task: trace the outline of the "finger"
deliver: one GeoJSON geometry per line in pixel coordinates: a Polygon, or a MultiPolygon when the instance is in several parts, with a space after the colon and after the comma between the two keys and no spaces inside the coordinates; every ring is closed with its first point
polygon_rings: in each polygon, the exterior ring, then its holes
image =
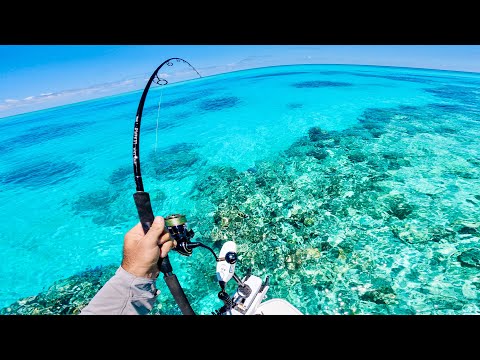
{"type": "Polygon", "coordinates": [[[169,232],[165,230],[164,230],[158,242],[159,246],[160,246],[166,242],[172,239],[169,232]]]}
{"type": "Polygon", "coordinates": [[[151,243],[156,244],[164,230],[164,218],[160,216],[156,216],[150,228],[145,236],[145,240],[151,243]]]}
{"type": "Polygon", "coordinates": [[[145,235],[141,224],[139,221],[137,224],[126,233],[126,235],[141,235],[142,237],[145,235]]]}
{"type": "Polygon", "coordinates": [[[141,240],[144,236],[145,235],[142,226],[140,222],[139,222],[125,234],[124,239],[124,244],[129,244],[136,243],[141,240]]]}
{"type": "Polygon", "coordinates": [[[170,250],[175,247],[176,244],[173,239],[173,241],[168,241],[161,246],[160,251],[160,256],[161,258],[165,258],[170,250]]]}

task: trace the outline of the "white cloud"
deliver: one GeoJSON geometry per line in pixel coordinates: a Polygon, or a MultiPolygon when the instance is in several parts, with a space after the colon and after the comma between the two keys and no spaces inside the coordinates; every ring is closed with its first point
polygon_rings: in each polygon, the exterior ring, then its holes
{"type": "MultiPolygon", "coordinates": [[[[0,118],[13,115],[67,104],[121,93],[141,89],[145,86],[145,82],[149,79],[151,74],[142,73],[134,75],[129,79],[106,83],[93,85],[86,88],[72,89],[56,92],[45,92],[20,99],[6,99],[0,102],[0,118]]],[[[222,73],[256,67],[259,67],[272,56],[256,55],[246,57],[234,62],[218,66],[211,66],[197,69],[202,77],[222,73]]],[[[187,66],[174,69],[166,69],[171,71],[159,73],[157,77],[167,79],[170,84],[178,82],[193,79],[198,77],[197,73],[187,66]]]]}
{"type": "Polygon", "coordinates": [[[97,97],[111,95],[128,91],[135,90],[139,87],[138,84],[139,79],[126,79],[126,80],[94,85],[86,88],[76,89],[71,89],[59,92],[47,92],[32,96],[29,96],[23,99],[6,99],[0,102],[0,117],[5,116],[9,116],[24,112],[33,111],[74,102],[91,99],[97,97]]]}
{"type": "MultiPolygon", "coordinates": [[[[93,85],[86,88],[72,89],[56,92],[45,92],[20,99],[6,99],[0,102],[0,118],[13,115],[67,104],[120,93],[129,91],[138,90],[144,87],[151,74],[140,73],[132,76],[132,78],[113,82],[93,85]]],[[[202,77],[222,73],[256,67],[260,66],[272,56],[255,55],[242,58],[237,61],[223,65],[206,67],[197,69],[202,77]]],[[[167,71],[158,74],[159,78],[167,79],[170,84],[182,81],[193,79],[198,77],[197,72],[188,66],[183,66],[172,69],[168,68],[167,71]]]]}

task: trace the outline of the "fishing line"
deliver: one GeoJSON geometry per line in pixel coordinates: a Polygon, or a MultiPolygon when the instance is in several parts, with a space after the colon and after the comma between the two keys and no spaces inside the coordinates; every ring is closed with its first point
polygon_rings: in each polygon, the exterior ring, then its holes
{"type": "Polygon", "coordinates": [[[154,152],[156,153],[158,141],[158,135],[159,119],[159,115],[162,98],[163,92],[163,88],[162,86],[160,96],[160,100],[158,106],[157,116],[156,123],[156,134],[155,143],[154,152]]]}
{"type": "MultiPolygon", "coordinates": [[[[140,130],[141,122],[145,101],[150,87],[154,82],[159,86],[167,85],[168,81],[159,73],[160,69],[165,65],[169,67],[174,65],[174,63],[183,63],[188,65],[192,69],[201,77],[197,70],[186,60],[179,58],[171,58],[164,61],[151,75],[144,89],[138,105],[134,126],[132,147],[133,169],[136,191],[133,195],[138,214],[145,235],[150,228],[155,218],[152,208],[150,196],[144,189],[141,171],[140,160],[140,130]]],[[[168,255],[163,258],[159,258],[158,265],[159,270],[164,274],[164,279],[172,295],[180,309],[183,315],[195,315],[195,314],[176,276],[173,271],[168,255]]],[[[182,255],[186,256],[190,256],[194,247],[203,246],[203,244],[190,242],[190,238],[194,235],[192,230],[186,230],[186,223],[180,223],[177,214],[165,217],[167,227],[170,234],[174,234],[177,238],[177,246],[173,249],[182,255]],[[172,223],[169,226],[167,220],[172,223]]],[[[157,123],[156,140],[158,140],[158,121],[161,104],[161,97],[157,113],[157,123]]],[[[184,215],[182,219],[186,220],[184,215]]]]}
{"type": "MultiPolygon", "coordinates": [[[[182,63],[188,65],[200,78],[202,77],[198,71],[187,61],[181,58],[171,58],[166,60],[159,66],[157,68],[150,77],[144,89],[138,106],[134,125],[132,154],[133,156],[133,169],[136,188],[136,191],[140,193],[144,193],[144,189],[141,171],[140,160],[140,129],[142,116],[146,97],[152,83],[162,86],[166,85],[169,83],[163,75],[165,74],[159,74],[159,70],[164,66],[170,67],[177,63],[182,63]]],[[[146,232],[151,225],[146,222],[141,226],[145,225],[143,229],[146,232]]],[[[137,209],[142,206],[141,204],[137,204],[137,209]]]]}

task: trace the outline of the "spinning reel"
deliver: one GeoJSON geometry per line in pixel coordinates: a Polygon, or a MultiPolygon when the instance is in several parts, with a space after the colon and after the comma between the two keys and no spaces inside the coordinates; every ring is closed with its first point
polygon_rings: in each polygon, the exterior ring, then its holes
{"type": "Polygon", "coordinates": [[[217,263],[216,270],[216,275],[221,289],[217,297],[225,303],[219,310],[215,310],[212,314],[223,315],[243,315],[252,313],[256,308],[264,297],[269,285],[269,277],[263,282],[257,276],[252,276],[250,268],[243,279],[239,278],[235,272],[235,265],[238,259],[236,244],[232,241],[227,241],[222,247],[219,256],[216,256],[214,251],[209,247],[199,242],[191,242],[195,232],[187,227],[187,220],[185,215],[176,214],[165,217],[165,226],[173,239],[176,241],[176,246],[172,249],[185,256],[191,256],[194,248],[199,246],[209,249],[214,256],[217,263]],[[236,293],[231,297],[226,291],[226,284],[233,278],[238,286],[236,293]]]}

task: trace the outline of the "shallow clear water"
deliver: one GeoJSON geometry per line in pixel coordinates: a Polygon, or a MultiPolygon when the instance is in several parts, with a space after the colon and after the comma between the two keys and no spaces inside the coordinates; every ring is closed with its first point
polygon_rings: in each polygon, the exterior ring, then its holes
{"type": "MultiPolygon", "coordinates": [[[[250,265],[258,276],[272,275],[269,297],[283,297],[307,314],[438,314],[476,313],[480,312],[480,74],[385,67],[334,65],[294,65],[249,70],[218,75],[152,89],[147,99],[142,122],[140,155],[145,189],[152,197],[154,214],[185,213],[198,239],[218,251],[223,241],[234,239],[239,246],[240,262],[237,267],[240,276],[250,265]],[[157,115],[160,129],[156,134],[157,115]]],[[[74,296],[77,307],[84,305],[121,260],[123,234],[138,222],[132,195],[135,190],[130,156],[134,119],[141,91],[0,119],[0,254],[0,306],[7,313],[68,313],[74,296]],[[55,305],[46,305],[42,293],[55,305]]],[[[213,258],[206,250],[198,249],[188,259],[174,253],[169,258],[196,312],[207,314],[220,307],[213,258]]],[[[162,280],[157,281],[162,292],[154,313],[175,313],[175,305],[162,280]]]]}

